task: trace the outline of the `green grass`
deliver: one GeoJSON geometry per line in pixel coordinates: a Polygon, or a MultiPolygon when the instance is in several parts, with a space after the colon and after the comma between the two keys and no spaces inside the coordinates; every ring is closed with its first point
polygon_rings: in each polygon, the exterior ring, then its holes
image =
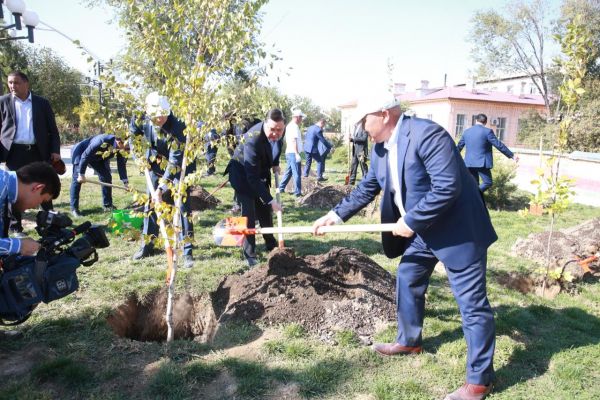
{"type": "MultiPolygon", "coordinates": [[[[169,399],[224,398],[248,399],[277,398],[284,388],[307,399],[438,399],[463,383],[466,351],[458,310],[445,277],[434,274],[428,293],[422,355],[385,359],[358,343],[352,331],[335,332],[335,345],[324,344],[309,334],[297,323],[277,328],[276,337],[243,351],[227,352],[258,338],[267,327],[238,323],[229,323],[221,327],[213,343],[203,344],[191,341],[176,341],[171,344],[137,342],[116,337],[104,319],[133,292],[142,297],[165,283],[165,259],[161,254],[135,263],[130,258],[140,243],[111,235],[111,247],[99,251],[100,261],[92,266],[79,268],[80,290],[69,297],[47,304],[40,304],[29,321],[19,327],[25,338],[13,341],[0,341],[1,361],[30,362],[31,368],[3,375],[0,381],[0,399],[169,399]],[[219,387],[219,382],[229,380],[232,385],[219,387]]],[[[497,343],[495,362],[497,373],[496,389],[491,399],[600,399],[600,291],[598,281],[580,283],[576,294],[561,294],[553,301],[525,295],[500,285],[496,277],[511,271],[531,271],[536,267],[529,261],[511,254],[511,247],[518,238],[547,229],[548,217],[521,217],[515,212],[491,210],[491,217],[500,239],[489,249],[488,278],[489,297],[496,315],[497,343]]],[[[227,214],[234,193],[229,186],[216,193],[222,204],[215,209],[200,213],[195,217],[196,261],[194,269],[180,271],[176,289],[198,295],[214,290],[222,277],[245,271],[240,249],[216,247],[212,241],[211,228],[227,214]]],[[[358,248],[393,274],[399,260],[389,260],[382,253],[378,234],[340,234],[323,237],[297,236],[286,237],[286,246],[294,248],[298,256],[324,253],[334,245],[358,248]]],[[[88,220],[106,224],[110,216],[101,211],[100,188],[83,185],[81,206],[84,216],[76,224],[88,220]]],[[[307,225],[327,211],[294,206],[294,196],[283,194],[285,224],[307,225]]],[[[600,215],[600,209],[575,204],[556,222],[560,229],[600,215]]],[[[330,182],[342,182],[346,173],[344,149],[338,148],[336,163],[328,164],[330,182]]],[[[376,341],[393,341],[397,331],[393,325],[377,333],[376,341]]],[[[55,203],[57,209],[68,210],[68,178],[62,194],[55,203]]],[[[115,203],[119,208],[126,208],[131,201],[125,193],[114,191],[115,203]]],[[[222,182],[222,176],[203,179],[202,184],[210,192],[222,182]]],[[[131,176],[133,187],[143,188],[143,177],[131,176]]],[[[378,222],[357,216],[353,223],[378,222]]],[[[258,249],[262,250],[263,241],[258,238],[258,249]]],[[[218,170],[225,169],[222,160],[218,170]]]]}

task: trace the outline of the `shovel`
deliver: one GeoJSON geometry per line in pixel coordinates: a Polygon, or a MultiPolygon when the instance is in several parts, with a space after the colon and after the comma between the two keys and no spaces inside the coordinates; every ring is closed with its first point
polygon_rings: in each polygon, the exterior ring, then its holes
{"type": "MultiPolygon", "coordinates": [[[[275,184],[276,188],[276,200],[279,205],[282,206],[280,197],[279,182],[279,178],[278,173],[275,172],[274,175],[275,184]]],[[[284,247],[283,232],[279,232],[278,235],[278,247],[281,249],[285,248],[284,247]]],[[[280,230],[282,227],[282,212],[281,210],[276,212],[277,221],[278,227],[280,230]]]]}
{"type": "MultiPolygon", "coordinates": [[[[307,233],[312,234],[313,230],[312,226],[301,226],[254,228],[247,228],[247,217],[228,217],[218,222],[213,230],[213,238],[216,244],[220,246],[242,246],[244,239],[246,235],[265,234],[284,234],[307,233]]],[[[323,226],[319,228],[319,233],[365,232],[391,232],[398,226],[394,223],[387,224],[371,224],[339,225],[323,226]]]]}
{"type": "Polygon", "coordinates": [[[101,186],[110,187],[112,188],[119,189],[127,191],[132,191],[132,189],[125,186],[117,185],[112,184],[94,180],[91,180],[86,178],[84,182],[82,183],[90,183],[101,186]]]}

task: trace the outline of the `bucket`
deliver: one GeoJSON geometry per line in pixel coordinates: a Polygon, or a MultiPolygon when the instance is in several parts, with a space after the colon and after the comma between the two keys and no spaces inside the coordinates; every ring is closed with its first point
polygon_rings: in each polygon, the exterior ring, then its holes
{"type": "Polygon", "coordinates": [[[109,227],[112,232],[118,234],[122,233],[127,230],[133,229],[138,230],[142,228],[143,222],[143,217],[134,216],[130,215],[130,210],[116,210],[113,211],[111,220],[109,224],[109,227]]]}

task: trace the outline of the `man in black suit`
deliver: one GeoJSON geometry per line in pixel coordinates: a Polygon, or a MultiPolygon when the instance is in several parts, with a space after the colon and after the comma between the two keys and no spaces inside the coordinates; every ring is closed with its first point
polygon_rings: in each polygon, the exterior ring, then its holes
{"type": "MultiPolygon", "coordinates": [[[[21,167],[37,161],[53,162],[61,159],[60,152],[60,138],[53,111],[47,99],[31,93],[27,75],[20,71],[13,71],[8,74],[8,86],[11,93],[0,97],[0,161],[5,162],[8,169],[14,171],[21,167]]],[[[14,211],[10,229],[15,232],[19,232],[23,230],[21,223],[21,212],[14,211]]],[[[42,204],[43,209],[52,209],[52,202],[42,204]]]]}
{"type": "MultiPolygon", "coordinates": [[[[279,173],[279,159],[282,147],[282,140],[285,130],[285,121],[282,111],[278,109],[273,109],[268,112],[264,121],[255,125],[246,132],[243,139],[237,147],[225,171],[229,176],[229,180],[241,205],[241,214],[248,219],[248,228],[254,228],[257,218],[261,227],[273,227],[272,211],[281,211],[281,205],[270,195],[271,177],[271,168],[275,174],[279,173]]],[[[249,266],[257,265],[255,235],[247,235],[243,247],[243,252],[249,266]]],[[[263,235],[268,251],[276,247],[277,243],[273,235],[263,235]]]]}

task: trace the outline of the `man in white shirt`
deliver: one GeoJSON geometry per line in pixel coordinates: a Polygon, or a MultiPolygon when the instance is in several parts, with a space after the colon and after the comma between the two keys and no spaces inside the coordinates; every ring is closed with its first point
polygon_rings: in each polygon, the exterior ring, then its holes
{"type": "Polygon", "coordinates": [[[286,151],[285,155],[286,157],[287,167],[279,186],[278,191],[282,193],[293,175],[294,180],[294,195],[298,197],[302,196],[301,187],[301,159],[300,152],[303,147],[302,140],[302,136],[300,128],[302,121],[305,116],[300,109],[294,109],[292,112],[292,120],[287,126],[285,131],[286,151]]]}
{"type": "MultiPolygon", "coordinates": [[[[48,100],[31,92],[27,75],[20,71],[13,71],[8,74],[8,86],[10,93],[0,97],[0,161],[5,162],[8,170],[15,171],[26,165],[39,161],[53,163],[61,161],[60,150],[60,138],[53,111],[48,100]]],[[[21,214],[15,210],[10,229],[14,232],[19,232],[23,230],[21,223],[21,214]]],[[[47,210],[52,208],[52,202],[42,203],[42,208],[47,210]]]]}

